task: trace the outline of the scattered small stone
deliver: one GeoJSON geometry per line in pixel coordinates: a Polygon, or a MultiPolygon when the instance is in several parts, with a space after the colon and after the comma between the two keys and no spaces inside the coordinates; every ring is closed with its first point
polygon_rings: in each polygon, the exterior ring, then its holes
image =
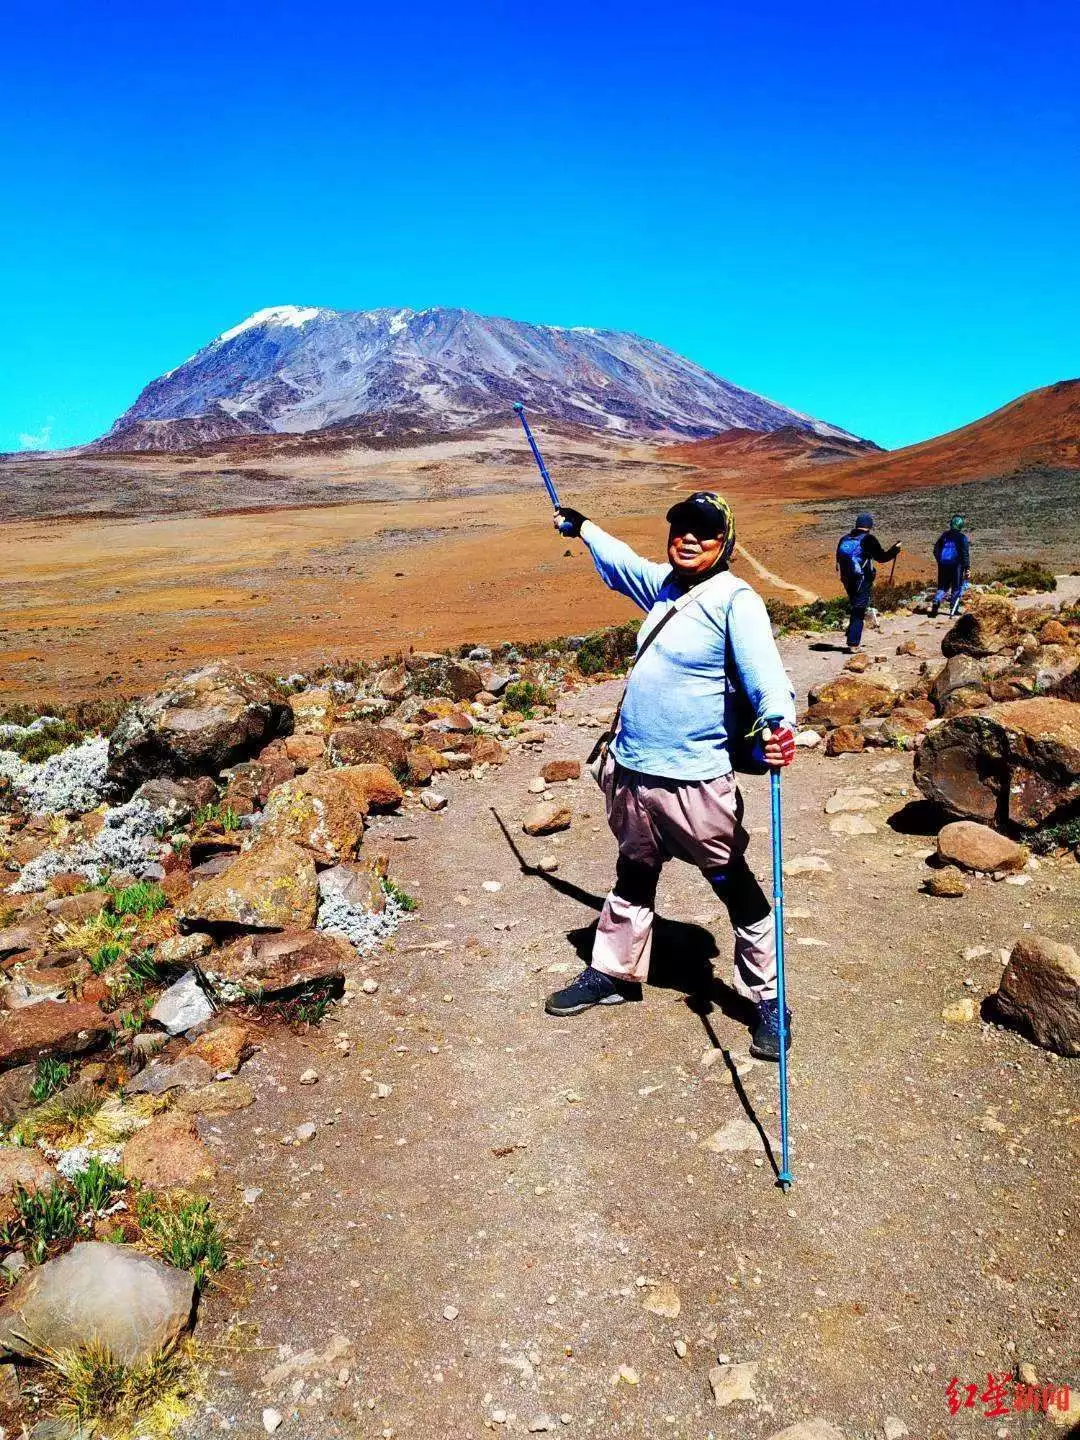
{"type": "Polygon", "coordinates": [[[522,827],[525,833],[534,836],[545,835],[570,828],[572,813],[568,806],[553,802],[545,802],[533,807],[522,820],[522,827]]]}
{"type": "Polygon", "coordinates": [[[557,856],[553,855],[543,856],[537,863],[536,869],[544,873],[553,873],[559,869],[559,861],[557,856]]]}
{"type": "Polygon", "coordinates": [[[482,883],[482,889],[490,893],[498,893],[503,887],[501,882],[495,881],[486,881],[482,883]]]}
{"type": "Polygon", "coordinates": [[[448,1305],[443,1308],[442,1315],[445,1320],[451,1322],[457,1319],[460,1313],[458,1308],[453,1305],[448,1305]]]}
{"type": "Polygon", "coordinates": [[[822,742],[822,737],[817,731],[809,729],[797,732],[795,738],[795,747],[812,749],[818,747],[822,742]]]}
{"type": "Polygon", "coordinates": [[[880,804],[880,799],[876,791],[869,787],[840,787],[829,796],[824,805],[825,814],[832,815],[842,813],[856,813],[877,809],[880,804]]]}
{"type": "Polygon", "coordinates": [[[319,1073],[315,1070],[309,1068],[302,1073],[299,1078],[300,1085],[315,1085],[319,1080],[319,1073]]]}
{"type": "Polygon", "coordinates": [[[557,1424],[552,1418],[546,1415],[542,1415],[533,1418],[528,1424],[528,1433],[537,1433],[550,1432],[557,1429],[557,1424]]]}
{"type": "Polygon", "coordinates": [[[263,1408],[262,1415],[262,1424],[265,1431],[269,1434],[275,1433],[280,1427],[283,1422],[283,1418],[280,1412],[273,1408],[263,1408]]]}
{"type": "Polygon", "coordinates": [[[255,1204],[261,1196],[263,1192],[262,1187],[253,1186],[244,1188],[241,1196],[243,1203],[250,1206],[255,1204]]]}
{"type": "Polygon", "coordinates": [[[700,1148],[715,1153],[742,1152],[762,1148],[761,1135],[755,1126],[743,1116],[739,1115],[734,1117],[700,1144],[700,1148]]]}
{"type": "Polygon", "coordinates": [[[445,794],[428,789],[421,794],[421,803],[428,811],[437,812],[446,809],[448,802],[448,798],[445,794]]]}
{"type": "Polygon", "coordinates": [[[884,1440],[901,1440],[910,1434],[907,1426],[896,1416],[887,1416],[884,1422],[883,1429],[884,1440]]]}
{"type": "Polygon", "coordinates": [[[542,768],[541,775],[546,784],[563,783],[579,779],[581,774],[581,762],[576,759],[563,758],[550,760],[542,768]]]}
{"type": "Polygon", "coordinates": [[[676,1319],[681,1312],[681,1300],[673,1284],[668,1281],[662,1281],[649,1292],[643,1302],[643,1308],[649,1312],[667,1319],[676,1319]]]}
{"type": "Polygon", "coordinates": [[[543,794],[547,788],[547,782],[541,777],[537,777],[530,782],[528,788],[529,793],[534,794],[543,794]]]}
{"type": "Polygon", "coordinates": [[[937,850],[942,861],[960,866],[964,869],[982,873],[1021,870],[1029,857],[1028,849],[986,825],[970,821],[955,821],[945,825],[937,836],[937,850]]]}
{"type": "Polygon", "coordinates": [[[832,873],[832,867],[825,858],[817,855],[795,856],[783,865],[783,872],[786,877],[790,878],[828,873],[832,873]]]}
{"type": "Polygon", "coordinates": [[[949,865],[934,871],[926,881],[925,889],[928,894],[941,898],[957,898],[966,894],[966,887],[960,870],[955,866],[949,865]]]}
{"type": "Polygon", "coordinates": [[[639,1382],[639,1375],[635,1368],[625,1364],[620,1364],[616,1376],[616,1383],[621,1382],[629,1385],[636,1386],[639,1382]]]}
{"type": "Polygon", "coordinates": [[[375,979],[371,977],[367,977],[363,981],[360,988],[364,994],[373,995],[379,990],[379,982],[375,979]]]}
{"type": "Polygon", "coordinates": [[[754,1389],[754,1382],[758,1367],[757,1362],[745,1362],[737,1364],[719,1364],[709,1370],[708,1377],[715,1403],[720,1408],[742,1401],[757,1402],[758,1397],[754,1389]]]}
{"type": "Polygon", "coordinates": [[[688,1350],[687,1344],[684,1338],[680,1337],[676,1337],[673,1341],[673,1348],[678,1358],[683,1359],[686,1357],[688,1350]]]}
{"type": "Polygon", "coordinates": [[[975,1012],[973,1000],[969,997],[965,996],[958,1001],[945,1006],[942,1011],[942,1019],[946,1024],[959,1025],[973,1022],[975,1012]]]}
{"type": "Polygon", "coordinates": [[[306,1143],[312,1140],[315,1136],[317,1132],[317,1128],[314,1122],[308,1122],[303,1123],[296,1127],[295,1136],[298,1143],[306,1143]]]}
{"type": "Polygon", "coordinates": [[[853,837],[878,833],[879,827],[872,823],[863,814],[841,813],[830,819],[828,828],[832,834],[853,837]]]}

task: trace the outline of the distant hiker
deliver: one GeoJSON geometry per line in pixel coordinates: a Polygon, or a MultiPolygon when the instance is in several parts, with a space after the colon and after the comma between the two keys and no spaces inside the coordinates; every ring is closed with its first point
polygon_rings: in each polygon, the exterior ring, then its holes
{"type": "Polygon", "coordinates": [[[610,826],[620,844],[615,883],[602,908],[589,965],[571,985],[547,998],[549,1015],[573,1016],[595,1005],[613,1005],[638,997],[649,968],[657,884],[663,863],[675,857],[699,868],[729,912],[735,935],[734,985],[757,1008],[751,1053],[771,1060],[779,1057],[775,939],[769,902],[745,860],[749,837],[742,823],[743,806],[733,771],[732,752],[749,733],[766,765],[784,767],[794,759],[794,694],[777,650],[764,604],[747,583],[732,576],[727,565],[736,539],[731,507],[716,494],[699,491],[669,509],[668,565],[648,561],[575,510],[556,509],[556,527],[585,541],[603,581],[647,612],[613,734],[598,771],[610,826]]]}
{"type": "Polygon", "coordinates": [[[950,601],[950,614],[954,616],[959,613],[961,603],[970,575],[970,539],[964,532],[966,523],[964,515],[956,514],[951,519],[950,526],[938,539],[934,548],[934,555],[938,569],[938,588],[933,601],[930,613],[934,618],[938,615],[941,604],[948,594],[950,601]]]}
{"type": "Polygon", "coordinates": [[[874,562],[889,561],[899,554],[902,548],[899,543],[884,551],[873,532],[874,522],[872,515],[864,512],[857,516],[853,530],[840,539],[836,554],[836,565],[849,599],[850,609],[846,648],[849,653],[858,649],[861,641],[866,614],[871,602],[876,571],[874,562]]]}

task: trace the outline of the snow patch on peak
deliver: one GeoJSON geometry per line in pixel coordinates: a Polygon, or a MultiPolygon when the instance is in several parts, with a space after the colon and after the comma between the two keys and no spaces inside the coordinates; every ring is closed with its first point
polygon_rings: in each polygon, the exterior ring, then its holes
{"type": "Polygon", "coordinates": [[[401,333],[407,329],[408,323],[413,314],[411,310],[403,309],[392,313],[392,317],[389,322],[388,329],[388,334],[392,336],[401,333]]]}
{"type": "Polygon", "coordinates": [[[278,306],[265,308],[256,312],[238,325],[222,333],[218,338],[218,344],[229,340],[249,329],[267,325],[277,325],[294,328],[300,328],[319,316],[321,310],[317,307],[278,306]]]}

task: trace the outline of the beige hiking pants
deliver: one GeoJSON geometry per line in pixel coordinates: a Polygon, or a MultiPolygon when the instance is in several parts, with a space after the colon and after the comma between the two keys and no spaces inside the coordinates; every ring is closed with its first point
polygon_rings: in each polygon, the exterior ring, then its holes
{"type": "Polygon", "coordinates": [[[623,769],[608,755],[601,778],[609,824],[620,846],[615,884],[604,904],[594,942],[592,961],[594,968],[614,977],[643,982],[647,977],[651,952],[656,889],[662,865],[673,857],[699,868],[729,912],[735,936],[734,985],[738,992],[754,1002],[776,997],[775,939],[770,904],[744,859],[749,837],[742,823],[742,803],[733,774],[702,782],[680,783],[623,769]]]}

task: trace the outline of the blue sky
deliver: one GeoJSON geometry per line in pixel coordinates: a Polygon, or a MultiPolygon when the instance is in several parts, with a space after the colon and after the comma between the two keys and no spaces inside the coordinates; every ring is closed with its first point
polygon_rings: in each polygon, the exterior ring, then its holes
{"type": "Polygon", "coordinates": [[[629,329],[662,342],[736,382],[894,447],[969,421],[1031,388],[1080,373],[1080,11],[1063,3],[739,4],[546,3],[277,4],[275,0],[105,7],[60,3],[17,7],[5,17],[3,100],[4,198],[0,225],[0,449],[80,443],[105,430],[145,383],[254,310],[283,303],[351,308],[453,304],[534,321],[629,329]]]}

